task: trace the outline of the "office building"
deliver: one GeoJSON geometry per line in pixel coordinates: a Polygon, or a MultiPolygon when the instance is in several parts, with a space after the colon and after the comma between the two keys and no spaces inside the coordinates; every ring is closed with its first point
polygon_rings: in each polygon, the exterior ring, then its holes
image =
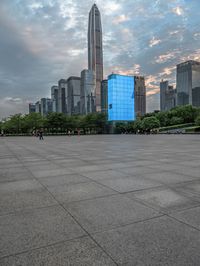
{"type": "Polygon", "coordinates": [[[195,106],[200,106],[200,62],[199,62],[191,60],[177,65],[177,105],[184,105],[189,104],[195,106]]]}
{"type": "Polygon", "coordinates": [[[82,114],[86,114],[95,112],[95,76],[93,71],[91,70],[86,70],[88,69],[81,71],[81,82],[80,101],[80,113],[82,114]]]}
{"type": "Polygon", "coordinates": [[[53,111],[53,107],[52,100],[48,98],[41,98],[41,114],[42,116],[46,116],[47,114],[52,112],[53,111]]]}
{"type": "Polygon", "coordinates": [[[67,106],[66,102],[67,96],[67,80],[65,79],[60,79],[58,82],[58,112],[61,113],[67,113],[67,106]]]}
{"type": "Polygon", "coordinates": [[[134,97],[134,77],[115,74],[111,74],[108,78],[108,121],[131,121],[135,120],[135,116],[134,97]]]}
{"type": "Polygon", "coordinates": [[[35,104],[35,111],[36,113],[40,113],[41,115],[41,102],[39,101],[38,100],[35,104]]]}
{"type": "Polygon", "coordinates": [[[72,76],[67,79],[67,84],[68,92],[67,99],[68,113],[69,115],[80,114],[80,88],[81,78],[79,77],[72,76]]]}
{"type": "Polygon", "coordinates": [[[96,106],[96,110],[97,112],[101,111],[101,82],[103,79],[103,58],[102,37],[102,32],[101,17],[100,13],[96,4],[94,4],[91,9],[89,14],[88,33],[88,69],[94,71],[95,75],[95,90],[96,106]]]}
{"type": "Polygon", "coordinates": [[[52,107],[53,112],[58,112],[58,89],[59,91],[58,86],[55,86],[55,85],[51,87],[51,93],[52,107]]]}
{"type": "Polygon", "coordinates": [[[167,111],[175,107],[176,105],[176,90],[172,88],[174,87],[172,86],[170,86],[168,81],[163,81],[163,79],[160,83],[160,110],[163,111],[167,111]]]}
{"type": "Polygon", "coordinates": [[[138,118],[139,117],[143,116],[146,112],[146,93],[145,80],[143,76],[134,76],[135,88],[134,86],[135,92],[135,114],[138,118]]]}
{"type": "Polygon", "coordinates": [[[101,83],[101,112],[106,114],[108,110],[108,80],[103,80],[101,83]]]}
{"type": "Polygon", "coordinates": [[[36,105],[32,103],[29,103],[29,114],[37,112],[36,111],[36,105]]]}

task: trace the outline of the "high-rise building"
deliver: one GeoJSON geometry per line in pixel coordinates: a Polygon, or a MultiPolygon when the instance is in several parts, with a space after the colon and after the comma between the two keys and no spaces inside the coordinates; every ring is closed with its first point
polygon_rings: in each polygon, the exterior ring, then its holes
{"type": "Polygon", "coordinates": [[[108,121],[131,121],[135,120],[135,116],[134,97],[135,93],[134,92],[134,77],[115,74],[112,74],[108,76],[108,121]]]}
{"type": "Polygon", "coordinates": [[[80,101],[80,113],[82,114],[86,114],[95,112],[95,78],[94,71],[85,69],[81,73],[81,82],[80,101]]]}
{"type": "Polygon", "coordinates": [[[35,104],[35,111],[36,113],[40,113],[41,115],[41,102],[39,101],[38,100],[35,104]]]}
{"type": "Polygon", "coordinates": [[[66,98],[67,100],[67,81],[66,79],[62,79],[58,81],[58,112],[61,113],[67,113],[66,98]]]}
{"type": "Polygon", "coordinates": [[[53,107],[51,108],[53,108],[53,112],[58,112],[58,86],[55,86],[55,85],[51,87],[51,98],[53,107]]]}
{"type": "Polygon", "coordinates": [[[52,100],[48,98],[41,98],[41,114],[42,116],[46,116],[47,114],[52,112],[53,110],[52,106],[53,108],[52,100]]]}
{"type": "Polygon", "coordinates": [[[37,112],[36,111],[36,105],[32,103],[29,103],[29,114],[37,112]]]}
{"type": "Polygon", "coordinates": [[[135,88],[134,86],[135,92],[135,112],[136,116],[141,116],[145,114],[146,112],[146,93],[145,80],[143,76],[134,76],[135,88]]]}
{"type": "Polygon", "coordinates": [[[76,114],[80,114],[80,88],[81,78],[79,77],[72,76],[67,79],[67,83],[68,93],[67,99],[68,113],[70,115],[76,114]]]}
{"type": "Polygon", "coordinates": [[[96,110],[97,112],[101,111],[101,82],[103,79],[103,58],[102,37],[102,32],[101,17],[100,13],[96,4],[94,4],[91,9],[89,14],[88,33],[88,67],[89,69],[94,71],[96,77],[95,80],[96,83],[95,86],[96,110]]]}
{"type": "Polygon", "coordinates": [[[172,86],[170,86],[168,81],[163,81],[163,79],[160,83],[160,110],[163,111],[167,111],[175,107],[176,105],[176,90],[172,88],[174,87],[172,86]]]}
{"type": "Polygon", "coordinates": [[[200,62],[199,62],[191,60],[177,65],[177,105],[183,105],[190,104],[194,106],[200,106],[200,62]]]}
{"type": "Polygon", "coordinates": [[[108,80],[103,80],[101,83],[101,112],[103,113],[107,113],[108,109],[108,80]]]}

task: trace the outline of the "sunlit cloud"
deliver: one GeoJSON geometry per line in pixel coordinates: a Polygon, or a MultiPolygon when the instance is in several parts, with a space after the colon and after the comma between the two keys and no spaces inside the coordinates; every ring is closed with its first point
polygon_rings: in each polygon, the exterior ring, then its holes
{"type": "Polygon", "coordinates": [[[131,19],[129,17],[123,14],[123,15],[118,16],[113,19],[113,24],[117,25],[124,22],[128,21],[131,19]]]}
{"type": "Polygon", "coordinates": [[[182,16],[184,14],[184,10],[179,6],[178,6],[172,9],[172,11],[173,13],[179,16],[182,16]]]}
{"type": "Polygon", "coordinates": [[[162,42],[161,41],[161,40],[154,37],[149,41],[149,47],[152,47],[157,45],[162,42]]]}

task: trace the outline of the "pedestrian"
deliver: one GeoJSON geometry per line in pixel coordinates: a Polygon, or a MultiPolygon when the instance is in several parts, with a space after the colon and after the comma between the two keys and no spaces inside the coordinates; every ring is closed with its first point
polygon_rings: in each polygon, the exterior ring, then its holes
{"type": "Polygon", "coordinates": [[[39,132],[39,140],[44,140],[43,135],[43,131],[41,129],[39,132]]]}

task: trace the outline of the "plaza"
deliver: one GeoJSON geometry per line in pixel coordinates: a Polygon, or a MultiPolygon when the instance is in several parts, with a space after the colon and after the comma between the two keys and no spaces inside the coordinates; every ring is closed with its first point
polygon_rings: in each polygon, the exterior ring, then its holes
{"type": "Polygon", "coordinates": [[[199,135],[98,135],[94,136],[68,136],[46,137],[41,141],[35,137],[0,137],[0,266],[30,266],[43,265],[47,266],[78,265],[181,265],[200,265],[200,142],[199,135]]]}

